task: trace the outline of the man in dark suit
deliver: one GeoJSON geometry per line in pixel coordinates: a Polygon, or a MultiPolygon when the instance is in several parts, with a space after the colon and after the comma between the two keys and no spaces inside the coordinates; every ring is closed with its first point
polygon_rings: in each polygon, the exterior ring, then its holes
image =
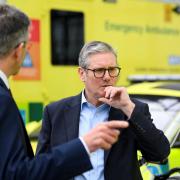
{"type": "Polygon", "coordinates": [[[121,130],[121,134],[118,141],[113,145],[111,149],[106,151],[102,150],[98,150],[90,154],[90,158],[94,169],[78,176],[73,177],[76,180],[137,180],[142,179],[137,158],[137,150],[140,150],[144,158],[148,161],[162,161],[168,156],[170,149],[169,143],[163,132],[157,129],[152,122],[151,116],[149,112],[148,105],[130,98],[125,87],[115,87],[120,71],[117,62],[117,57],[116,53],[111,46],[103,42],[95,41],[86,44],[82,49],[79,56],[79,67],[78,71],[81,79],[85,85],[85,89],[79,95],[67,98],[53,103],[47,106],[44,111],[44,117],[38,145],[37,152],[39,154],[47,151],[58,144],[62,144],[84,134],[93,127],[102,122],[114,120],[121,121],[125,120],[129,122],[129,127],[121,130]]]}
{"type": "Polygon", "coordinates": [[[114,142],[116,142],[119,134],[119,128],[124,128],[128,126],[127,122],[118,123],[115,121],[111,123],[103,123],[85,134],[79,138],[75,138],[63,145],[56,146],[47,152],[49,153],[34,156],[20,113],[9,89],[8,77],[17,74],[20,68],[26,53],[28,41],[28,35],[29,19],[25,14],[12,6],[4,5],[0,5],[0,180],[56,180],[59,178],[63,180],[67,179],[84,172],[92,168],[88,153],[90,153],[100,148],[109,149],[114,142]]]}

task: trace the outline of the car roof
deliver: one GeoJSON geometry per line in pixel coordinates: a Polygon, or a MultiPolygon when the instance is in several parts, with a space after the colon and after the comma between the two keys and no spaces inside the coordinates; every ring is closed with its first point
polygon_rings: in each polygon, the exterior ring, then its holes
{"type": "Polygon", "coordinates": [[[127,89],[128,89],[128,93],[132,95],[149,95],[164,96],[179,97],[180,99],[180,82],[141,82],[143,83],[138,83],[130,85],[127,89]]]}

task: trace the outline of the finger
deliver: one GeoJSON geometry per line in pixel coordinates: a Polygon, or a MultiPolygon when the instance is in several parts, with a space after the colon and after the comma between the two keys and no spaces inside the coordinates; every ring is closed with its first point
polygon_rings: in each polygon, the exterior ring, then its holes
{"type": "Polygon", "coordinates": [[[112,146],[111,145],[106,139],[103,135],[102,137],[102,133],[101,136],[97,137],[93,142],[94,142],[94,146],[95,148],[94,149],[102,148],[103,149],[108,149],[112,146]]]}
{"type": "MultiPolygon", "coordinates": [[[[117,87],[111,90],[110,99],[113,99],[114,97],[118,97],[122,96],[123,92],[125,92],[125,88],[123,87],[117,87]]],[[[126,94],[127,94],[127,93],[126,92],[126,94]]]]}
{"type": "Polygon", "coordinates": [[[110,98],[111,90],[113,88],[109,87],[106,87],[104,91],[105,91],[105,98],[109,99],[110,98]]]}
{"type": "Polygon", "coordinates": [[[121,90],[120,89],[114,88],[113,90],[112,88],[110,95],[110,99],[112,99],[117,95],[119,94],[120,96],[121,90]]]}
{"type": "Polygon", "coordinates": [[[108,133],[108,135],[109,135],[116,138],[120,135],[120,130],[116,129],[110,129],[108,133]]]}
{"type": "Polygon", "coordinates": [[[119,136],[120,132],[119,129],[109,127],[108,124],[110,122],[102,122],[104,123],[100,123],[98,124],[96,129],[98,129],[96,130],[103,134],[104,133],[109,135],[112,136],[116,137],[119,136]]]}
{"type": "Polygon", "coordinates": [[[102,102],[110,105],[110,103],[109,99],[105,98],[99,98],[98,100],[102,102]]]}
{"type": "Polygon", "coordinates": [[[115,142],[118,138],[120,134],[120,130],[114,129],[108,129],[107,131],[100,133],[103,135],[104,135],[105,140],[109,143],[111,143],[115,142]]]}
{"type": "Polygon", "coordinates": [[[100,148],[105,149],[103,150],[107,150],[111,148],[112,146],[113,145],[105,141],[102,141],[101,146],[100,144],[100,148]]]}
{"type": "MultiPolygon", "coordinates": [[[[105,133],[105,132],[101,134],[101,136],[104,140],[105,141],[110,144],[112,144],[117,141],[118,137],[117,133],[111,132],[113,133],[105,133]]],[[[119,133],[118,132],[118,134],[119,134],[119,133]]]]}
{"type": "Polygon", "coordinates": [[[103,140],[101,142],[101,143],[112,144],[114,144],[118,139],[119,132],[117,132],[117,130],[112,132],[110,133],[111,132],[106,133],[108,132],[102,132],[99,137],[99,139],[103,140]]]}
{"type": "Polygon", "coordinates": [[[123,121],[119,120],[120,121],[116,120],[112,120],[112,121],[105,122],[109,128],[117,129],[122,128],[126,128],[130,125],[129,124],[127,121],[123,121]]]}

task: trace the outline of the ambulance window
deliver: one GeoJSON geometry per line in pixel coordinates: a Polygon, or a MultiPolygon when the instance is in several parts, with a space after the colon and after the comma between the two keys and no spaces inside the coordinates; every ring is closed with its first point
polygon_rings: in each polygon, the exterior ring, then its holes
{"type": "Polygon", "coordinates": [[[84,17],[83,13],[79,12],[65,11],[55,10],[51,10],[51,59],[51,63],[54,65],[78,65],[78,59],[79,53],[84,43],[84,17]]]}

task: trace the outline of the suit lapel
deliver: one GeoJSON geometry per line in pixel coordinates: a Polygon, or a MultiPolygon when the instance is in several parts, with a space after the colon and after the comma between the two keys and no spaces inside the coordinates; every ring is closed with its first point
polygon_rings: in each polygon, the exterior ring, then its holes
{"type": "Polygon", "coordinates": [[[2,86],[5,90],[9,91],[2,79],[0,77],[0,86],[2,86]]]}
{"type": "Polygon", "coordinates": [[[22,141],[27,155],[28,157],[33,158],[34,156],[34,155],[30,142],[27,132],[25,128],[25,126],[23,122],[22,116],[21,116],[20,112],[18,112],[19,114],[19,120],[18,118],[19,122],[18,120],[20,127],[21,131],[20,135],[21,134],[22,141]]]}
{"type": "Polygon", "coordinates": [[[67,129],[67,133],[68,141],[78,137],[79,131],[79,123],[80,115],[81,99],[81,94],[78,94],[80,95],[74,97],[72,100],[67,106],[64,111],[65,121],[65,127],[66,125],[65,129],[67,129]]]}
{"type": "MultiPolygon", "coordinates": [[[[123,120],[127,119],[126,115],[120,110],[112,107],[111,106],[109,114],[108,121],[115,120],[119,120],[117,121],[122,120],[123,120]]],[[[104,161],[105,163],[103,164],[106,164],[107,160],[109,154],[111,149],[110,150],[106,150],[104,154],[104,161]]]]}
{"type": "MultiPolygon", "coordinates": [[[[68,104],[64,110],[65,125],[65,129],[67,129],[67,133],[68,141],[69,141],[73,139],[78,137],[79,131],[79,124],[80,116],[81,98],[81,94],[75,96],[72,101],[68,104]]],[[[127,118],[121,110],[111,107],[110,109],[108,121],[114,120],[123,120],[127,119],[127,118]]],[[[110,150],[106,150],[104,154],[104,165],[106,164],[108,156],[110,152],[110,150]]]]}
{"type": "Polygon", "coordinates": [[[13,97],[10,91],[6,86],[2,79],[0,77],[0,84],[3,88],[4,89],[5,89],[12,99],[17,109],[19,117],[18,119],[18,123],[20,127],[20,129],[19,133],[22,140],[22,142],[24,146],[27,156],[32,157],[34,156],[31,145],[30,144],[30,143],[27,133],[25,129],[25,127],[23,123],[23,120],[16,104],[16,102],[15,102],[13,97]]]}

